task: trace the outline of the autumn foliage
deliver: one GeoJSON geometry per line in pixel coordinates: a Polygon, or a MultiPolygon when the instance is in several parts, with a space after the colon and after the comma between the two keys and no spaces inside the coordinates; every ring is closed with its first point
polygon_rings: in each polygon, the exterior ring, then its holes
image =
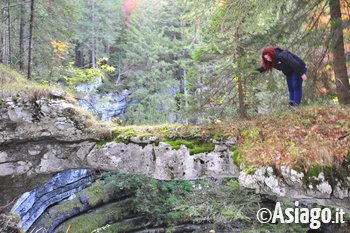
{"type": "Polygon", "coordinates": [[[56,57],[60,59],[64,59],[64,56],[67,52],[68,46],[66,42],[61,41],[57,40],[53,40],[52,42],[51,40],[51,45],[53,52],[55,56],[56,57]]]}
{"type": "Polygon", "coordinates": [[[251,165],[273,166],[279,168],[282,166],[288,166],[301,169],[307,172],[312,166],[329,166],[333,167],[341,166],[343,161],[349,153],[350,137],[350,116],[348,108],[334,107],[325,108],[309,107],[308,108],[278,115],[263,116],[246,123],[245,129],[240,130],[238,143],[240,153],[244,154],[244,162],[251,165]]]}

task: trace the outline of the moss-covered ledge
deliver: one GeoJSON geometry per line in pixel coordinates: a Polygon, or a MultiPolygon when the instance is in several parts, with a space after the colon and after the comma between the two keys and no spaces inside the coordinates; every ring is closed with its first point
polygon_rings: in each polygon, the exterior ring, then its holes
{"type": "Polygon", "coordinates": [[[179,150],[183,146],[189,149],[191,155],[203,153],[209,153],[215,151],[216,145],[221,145],[232,146],[236,144],[236,139],[230,135],[224,136],[220,130],[216,131],[212,131],[216,125],[207,126],[171,124],[169,125],[155,125],[133,126],[111,126],[112,136],[101,141],[97,142],[97,147],[101,148],[102,147],[109,142],[114,142],[127,144],[132,143],[144,146],[151,144],[157,145],[161,142],[168,144],[175,150],[179,150]]]}

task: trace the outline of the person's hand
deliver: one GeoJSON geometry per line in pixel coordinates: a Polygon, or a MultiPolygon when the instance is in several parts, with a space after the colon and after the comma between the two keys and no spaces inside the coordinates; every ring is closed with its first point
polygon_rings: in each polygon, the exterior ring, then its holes
{"type": "Polygon", "coordinates": [[[301,77],[303,81],[306,81],[307,79],[306,73],[305,75],[304,73],[301,77]]]}

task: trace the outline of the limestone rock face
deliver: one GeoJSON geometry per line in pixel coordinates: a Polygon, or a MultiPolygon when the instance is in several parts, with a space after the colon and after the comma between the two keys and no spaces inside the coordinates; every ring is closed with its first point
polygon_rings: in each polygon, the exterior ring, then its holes
{"type": "Polygon", "coordinates": [[[42,214],[48,207],[61,201],[71,196],[77,192],[87,187],[91,184],[92,180],[92,170],[82,169],[78,169],[76,170],[68,170],[60,173],[51,178],[48,182],[41,186],[35,189],[30,192],[25,193],[20,197],[12,208],[11,212],[19,216],[20,217],[20,221],[17,226],[26,231],[42,214]]]}
{"type": "MultiPolygon", "coordinates": [[[[47,139],[70,142],[71,141],[88,140],[96,137],[92,134],[88,134],[84,131],[83,124],[74,121],[76,107],[72,104],[62,99],[40,99],[34,102],[28,100],[26,101],[14,102],[8,98],[6,106],[0,109],[0,145],[11,145],[11,143],[19,144],[19,142],[40,141],[47,139]]],[[[28,148],[28,150],[32,150],[35,148],[28,148]]]]}
{"type": "Polygon", "coordinates": [[[350,212],[350,202],[349,189],[346,185],[342,185],[339,181],[334,188],[330,184],[325,178],[322,172],[316,177],[314,177],[314,183],[307,185],[304,179],[304,173],[296,171],[287,167],[281,167],[281,177],[277,177],[273,172],[272,167],[261,167],[252,174],[248,174],[244,171],[240,171],[238,179],[241,186],[247,188],[254,189],[256,193],[274,195],[283,200],[303,200],[304,202],[315,203],[326,206],[328,205],[337,206],[343,209],[347,212],[350,212]]]}
{"type": "Polygon", "coordinates": [[[210,153],[203,153],[192,156],[185,145],[178,150],[173,150],[170,145],[163,143],[155,144],[156,138],[151,138],[141,143],[135,138],[128,144],[112,142],[98,148],[96,144],[100,139],[100,135],[110,135],[110,130],[106,129],[97,131],[86,118],[86,116],[81,115],[74,105],[62,99],[39,99],[34,102],[27,100],[20,100],[15,102],[9,97],[5,106],[0,108],[0,205],[4,205],[22,194],[39,186],[50,176],[62,171],[75,168],[91,168],[95,169],[128,173],[137,173],[164,180],[179,179],[195,179],[205,177],[228,177],[236,176],[238,171],[232,160],[232,154],[226,144],[216,145],[216,149],[210,153]]]}
{"type": "Polygon", "coordinates": [[[105,170],[116,170],[128,173],[140,173],[154,178],[163,180],[180,179],[195,179],[203,177],[232,177],[238,172],[237,168],[233,165],[231,154],[228,149],[220,152],[216,151],[194,155],[190,155],[189,151],[184,145],[178,150],[172,150],[170,145],[160,142],[158,146],[153,144],[149,144],[143,147],[139,145],[131,143],[127,144],[112,142],[101,148],[95,148],[87,157],[87,161],[89,167],[98,168],[105,170]]]}

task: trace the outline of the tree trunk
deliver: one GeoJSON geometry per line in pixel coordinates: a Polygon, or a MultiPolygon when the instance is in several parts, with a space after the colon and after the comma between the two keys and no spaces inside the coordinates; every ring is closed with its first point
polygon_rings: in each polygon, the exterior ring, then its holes
{"type": "Polygon", "coordinates": [[[4,19],[2,19],[1,18],[0,23],[2,23],[1,27],[2,31],[2,63],[6,65],[10,64],[9,63],[9,43],[8,38],[9,40],[8,33],[8,13],[7,9],[8,5],[7,4],[5,5],[4,3],[2,14],[3,17],[4,15],[4,19]]]}
{"type": "Polygon", "coordinates": [[[12,66],[12,53],[11,36],[11,22],[10,5],[10,1],[8,1],[7,9],[8,25],[7,23],[8,29],[8,65],[12,66]]]}
{"type": "Polygon", "coordinates": [[[330,0],[329,2],[331,17],[331,29],[333,40],[332,48],[333,50],[333,61],[334,69],[336,80],[336,87],[338,99],[340,104],[350,104],[350,88],[349,81],[347,73],[346,59],[345,57],[344,46],[343,27],[341,15],[340,0],[330,0]]]}
{"type": "Polygon", "coordinates": [[[80,42],[77,41],[76,43],[75,52],[75,66],[79,68],[82,68],[84,66],[83,61],[83,55],[81,50],[81,46],[80,42]]]}
{"type": "Polygon", "coordinates": [[[239,114],[240,118],[247,118],[246,107],[244,99],[244,92],[242,79],[241,75],[243,74],[239,74],[238,79],[238,87],[239,103],[239,114]]]}
{"type": "Polygon", "coordinates": [[[32,44],[33,38],[32,33],[33,35],[34,17],[34,6],[35,0],[31,0],[30,12],[29,31],[29,42],[28,59],[28,69],[27,78],[30,79],[31,79],[32,71],[32,44]]]}
{"type": "MultiPolygon", "coordinates": [[[[184,69],[183,72],[183,88],[185,103],[185,108],[186,112],[188,108],[188,97],[187,82],[186,78],[187,72],[188,71],[184,69]]],[[[188,121],[186,117],[186,119],[186,124],[188,121]]]]}
{"type": "Polygon", "coordinates": [[[91,56],[92,68],[96,68],[96,47],[95,30],[95,2],[96,1],[92,0],[92,39],[92,45],[91,56]]]}
{"type": "MultiPolygon", "coordinates": [[[[239,71],[238,76],[238,81],[237,79],[238,87],[239,107],[239,114],[240,118],[247,118],[247,112],[246,108],[247,108],[245,101],[244,84],[242,78],[243,73],[239,71]]],[[[235,34],[237,45],[235,56],[237,62],[238,60],[238,66],[239,68],[241,66],[239,60],[244,54],[244,52],[241,46],[241,44],[240,42],[242,37],[240,33],[239,32],[239,28],[237,28],[236,35],[235,34]]],[[[241,70],[240,68],[238,69],[241,70]]]]}
{"type": "Polygon", "coordinates": [[[24,71],[24,60],[25,62],[24,55],[24,36],[25,18],[25,8],[26,0],[22,0],[22,2],[20,8],[20,16],[19,41],[19,67],[22,72],[24,71]]]}
{"type": "MultiPolygon", "coordinates": [[[[6,38],[5,34],[5,30],[4,28],[5,28],[2,20],[0,20],[0,46],[1,44],[0,51],[0,63],[4,63],[5,65],[5,36],[6,38]]],[[[3,10],[0,12],[1,14],[1,19],[3,18],[5,14],[5,10],[3,10]]],[[[3,7],[2,3],[0,6],[3,7]]]]}
{"type": "MultiPolygon", "coordinates": [[[[3,38],[2,31],[0,31],[0,63],[3,63],[3,38]]],[[[1,27],[1,23],[0,25],[1,27]]]]}

